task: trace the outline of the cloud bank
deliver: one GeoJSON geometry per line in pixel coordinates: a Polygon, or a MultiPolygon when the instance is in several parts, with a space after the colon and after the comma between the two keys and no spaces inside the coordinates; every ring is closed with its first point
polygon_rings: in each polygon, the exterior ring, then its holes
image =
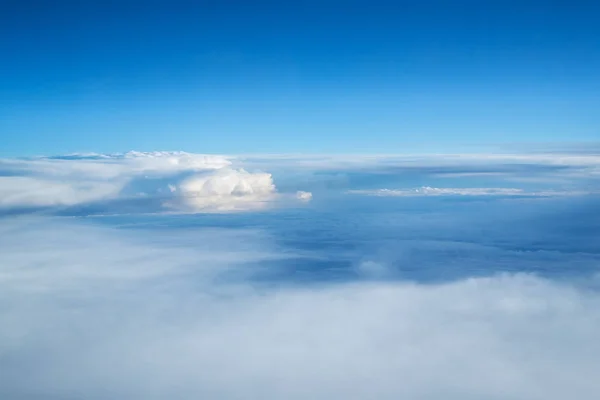
{"type": "Polygon", "coordinates": [[[557,197],[594,192],[598,182],[593,157],[558,160],[481,157],[373,158],[315,166],[312,159],[250,161],[242,158],[159,152],[110,155],[92,154],[0,161],[0,275],[0,398],[15,399],[278,399],[401,399],[437,400],[492,399],[527,400],[598,399],[600,391],[597,375],[600,368],[600,281],[598,271],[598,197],[557,197]],[[236,212],[266,209],[284,201],[304,205],[316,188],[319,199],[303,209],[244,216],[236,212]],[[49,216],[5,215],[24,207],[56,211],[49,216]],[[232,213],[227,215],[176,215],[180,212],[232,213]],[[118,215],[92,219],[86,216],[112,212],[118,215]],[[463,201],[462,196],[485,197],[485,201],[463,201]],[[346,196],[347,192],[377,196],[346,196]]]}
{"type": "Polygon", "coordinates": [[[195,154],[182,152],[130,152],[121,154],[82,154],[24,159],[0,159],[0,214],[38,211],[75,215],[178,212],[189,213],[221,213],[264,210],[289,205],[306,205],[315,194],[320,200],[347,193],[383,197],[468,196],[537,197],[580,196],[598,193],[600,182],[600,156],[593,154],[477,154],[369,156],[229,156],[195,154]]]}
{"type": "Polygon", "coordinates": [[[119,202],[132,203],[127,212],[137,209],[146,212],[158,212],[175,209],[188,212],[213,212],[246,211],[266,208],[277,200],[286,198],[278,196],[271,174],[261,172],[250,172],[233,166],[230,158],[223,156],[194,154],[182,152],[130,152],[122,154],[78,154],[54,157],[41,157],[29,159],[0,159],[0,211],[45,208],[64,208],[86,205],[97,205],[112,202],[113,209],[107,209],[106,212],[120,212],[113,207],[119,202]],[[143,204],[134,205],[141,199],[145,200],[143,204]]]}
{"type": "MultiPolygon", "coordinates": [[[[256,266],[268,259],[288,262],[267,236],[241,230],[176,230],[167,235],[139,229],[131,231],[53,219],[20,219],[3,220],[0,236],[0,392],[2,398],[160,399],[164,398],[275,399],[500,399],[529,400],[596,399],[600,393],[597,374],[600,369],[600,295],[595,291],[519,273],[426,285],[406,282],[360,281],[342,284],[264,287],[253,283],[250,278],[256,266]]],[[[367,274],[380,273],[380,266],[367,260],[359,265],[367,274]]]]}

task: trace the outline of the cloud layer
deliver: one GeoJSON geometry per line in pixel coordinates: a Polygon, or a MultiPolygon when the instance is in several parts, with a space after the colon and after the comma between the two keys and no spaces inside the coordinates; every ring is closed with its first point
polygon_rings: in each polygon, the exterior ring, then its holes
{"type": "Polygon", "coordinates": [[[575,196],[597,193],[600,182],[600,156],[591,153],[461,154],[350,156],[226,156],[194,154],[182,152],[130,152],[121,154],[82,154],[24,159],[0,159],[0,213],[27,212],[38,209],[66,214],[103,214],[177,212],[217,212],[252,211],[288,204],[306,203],[314,194],[320,199],[337,194],[351,193],[378,196],[495,196],[534,197],[575,196]]]}
{"type": "MultiPolygon", "coordinates": [[[[58,219],[5,219],[0,230],[0,369],[0,397],[10,398],[158,399],[162,398],[279,399],[490,399],[557,400],[566,398],[595,399],[600,393],[597,373],[600,368],[600,296],[594,291],[527,275],[515,274],[467,279],[431,285],[402,282],[361,281],[335,285],[323,285],[262,287],[249,278],[266,259],[286,262],[287,256],[259,232],[220,229],[163,231],[114,229],[58,219]]],[[[369,273],[380,271],[378,265],[362,263],[362,268],[369,273]]]]}
{"type": "Polygon", "coordinates": [[[0,398],[15,399],[242,399],[401,399],[438,400],[491,399],[528,400],[597,399],[600,395],[600,385],[596,377],[600,368],[600,275],[598,271],[598,156],[590,155],[355,157],[224,157],[172,152],[110,154],[91,154],[0,161],[0,398]],[[239,214],[283,204],[303,205],[267,213],[239,214]],[[191,215],[187,213],[228,213],[224,215],[191,215]]]}

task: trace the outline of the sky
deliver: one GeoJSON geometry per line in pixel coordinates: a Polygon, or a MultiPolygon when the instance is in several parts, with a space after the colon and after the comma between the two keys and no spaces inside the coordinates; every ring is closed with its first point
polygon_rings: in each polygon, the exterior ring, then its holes
{"type": "Polygon", "coordinates": [[[416,1],[308,0],[302,1],[0,0],[0,398],[10,400],[296,399],[519,400],[600,399],[600,112],[600,4],[595,1],[430,0],[416,1]]]}
{"type": "Polygon", "coordinates": [[[204,153],[400,153],[413,150],[449,152],[468,145],[587,142],[600,138],[600,24],[600,5],[593,1],[238,1],[4,1],[0,5],[0,155],[7,157],[62,154],[93,151],[107,153],[131,150],[185,150],[204,153]]]}

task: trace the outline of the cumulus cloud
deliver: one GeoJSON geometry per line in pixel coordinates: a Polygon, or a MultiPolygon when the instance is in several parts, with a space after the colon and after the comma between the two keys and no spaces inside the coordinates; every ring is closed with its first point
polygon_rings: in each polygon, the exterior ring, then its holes
{"type": "Polygon", "coordinates": [[[187,209],[195,211],[235,211],[254,210],[266,208],[275,198],[275,187],[271,174],[265,173],[250,173],[244,170],[223,169],[213,174],[193,176],[181,182],[177,188],[178,197],[176,203],[170,203],[175,206],[182,206],[187,209]]]}
{"type": "Polygon", "coordinates": [[[180,211],[211,212],[246,211],[266,208],[277,199],[281,200],[286,198],[277,195],[274,182],[270,174],[253,172],[231,167],[232,162],[230,158],[223,156],[194,154],[182,152],[130,152],[122,154],[77,154],[64,156],[23,159],[0,159],[0,210],[64,207],[112,202],[112,208],[104,211],[118,214],[120,210],[114,205],[122,205],[127,202],[134,203],[142,197],[147,201],[143,205],[125,207],[128,213],[137,210],[151,212],[160,212],[165,204],[180,211]]]}
{"type": "MultiPolygon", "coordinates": [[[[239,398],[282,399],[501,399],[528,400],[597,399],[600,391],[597,373],[600,368],[600,295],[596,292],[528,275],[507,275],[467,279],[435,285],[373,281],[331,285],[258,287],[247,277],[255,262],[278,258],[278,250],[263,236],[237,230],[175,231],[166,236],[142,230],[126,231],[62,220],[2,220],[0,251],[0,398],[68,398],[84,394],[88,399],[239,398]]],[[[380,268],[367,259],[362,266],[369,271],[380,268]]]]}

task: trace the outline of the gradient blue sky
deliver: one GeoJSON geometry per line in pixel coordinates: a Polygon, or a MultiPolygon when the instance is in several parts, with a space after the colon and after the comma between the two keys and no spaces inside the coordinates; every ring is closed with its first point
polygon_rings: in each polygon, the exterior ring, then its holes
{"type": "Polygon", "coordinates": [[[412,148],[452,151],[464,144],[595,141],[600,135],[600,3],[592,1],[270,1],[5,1],[0,2],[0,155],[10,156],[95,151],[178,149],[197,152],[235,153],[322,152],[402,152],[412,148]]]}

